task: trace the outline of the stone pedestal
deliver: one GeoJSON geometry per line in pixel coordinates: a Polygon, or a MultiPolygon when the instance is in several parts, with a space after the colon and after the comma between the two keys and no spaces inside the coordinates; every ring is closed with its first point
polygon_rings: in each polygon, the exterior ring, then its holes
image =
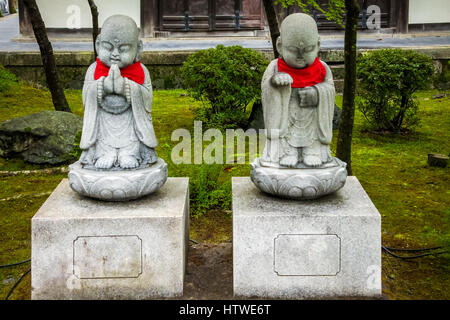
{"type": "Polygon", "coordinates": [[[168,178],[167,182],[159,191],[138,200],[123,202],[109,202],[94,200],[79,195],[70,188],[67,179],[63,180],[32,219],[32,299],[141,299],[182,296],[189,231],[189,199],[187,178],[168,178]]]}
{"type": "Polygon", "coordinates": [[[348,177],[345,186],[335,193],[316,200],[290,200],[273,197],[258,190],[248,177],[235,177],[232,182],[233,222],[233,267],[234,295],[240,297],[286,298],[323,298],[360,296],[376,297],[381,295],[381,216],[358,181],[356,177],[348,177]]]}
{"type": "Polygon", "coordinates": [[[313,199],[319,198],[328,194],[335,192],[344,186],[347,176],[346,164],[337,158],[333,158],[331,162],[324,165],[319,168],[301,168],[303,169],[265,167],[260,165],[260,160],[258,157],[251,165],[251,181],[262,191],[283,198],[300,200],[313,199]]]}
{"type": "Polygon", "coordinates": [[[147,167],[134,170],[106,170],[84,169],[79,160],[70,166],[68,177],[70,187],[76,192],[82,195],[102,200],[113,201],[124,201],[136,199],[152,193],[161,188],[167,180],[168,174],[167,165],[162,158],[158,158],[157,162],[147,167]]]}

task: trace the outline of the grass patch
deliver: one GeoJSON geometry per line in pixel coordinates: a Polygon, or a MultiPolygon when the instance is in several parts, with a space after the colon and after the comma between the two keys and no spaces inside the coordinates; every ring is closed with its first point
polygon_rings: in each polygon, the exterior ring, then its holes
{"type": "MultiPolygon", "coordinates": [[[[368,131],[362,115],[356,111],[352,150],[353,170],[382,216],[382,238],[384,246],[414,248],[450,244],[450,187],[449,168],[432,168],[427,165],[427,154],[431,152],[450,154],[450,95],[438,100],[430,98],[439,91],[429,90],[418,93],[420,125],[415,131],[407,135],[377,135],[368,131]]],[[[154,91],[153,120],[159,144],[156,151],[168,164],[170,176],[189,176],[191,184],[191,209],[192,215],[190,237],[198,241],[213,243],[231,240],[231,176],[249,176],[250,168],[249,163],[238,165],[201,165],[187,164],[175,165],[171,160],[171,150],[179,141],[171,141],[171,133],[178,128],[186,128],[193,135],[193,110],[200,105],[182,90],[154,91]]],[[[24,198],[0,202],[0,265],[30,258],[30,220],[47,197],[31,197],[36,193],[52,191],[65,175],[53,175],[22,175],[14,177],[0,177],[0,199],[22,194],[24,198]]],[[[409,299],[413,298],[434,299],[449,299],[450,271],[450,256],[429,257],[408,262],[397,260],[383,253],[383,275],[384,293],[390,298],[409,299]]],[[[20,94],[0,95],[0,121],[44,110],[53,110],[49,93],[20,83],[20,94]]],[[[28,266],[22,266],[0,270],[0,298],[4,297],[9,289],[28,266]]],[[[0,170],[24,170],[43,168],[24,163],[19,160],[0,159],[0,170]]],[[[66,91],[70,106],[76,114],[82,115],[81,91],[77,90],[66,91]]],[[[28,277],[13,294],[12,299],[29,299],[30,282],[28,277]]],[[[331,149],[335,151],[337,132],[335,132],[331,149]]],[[[340,106],[343,97],[337,96],[336,101],[340,106]]]]}

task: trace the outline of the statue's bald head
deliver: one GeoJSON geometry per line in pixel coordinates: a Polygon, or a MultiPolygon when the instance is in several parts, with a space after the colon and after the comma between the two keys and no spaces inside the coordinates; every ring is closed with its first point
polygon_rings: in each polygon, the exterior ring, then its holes
{"type": "Polygon", "coordinates": [[[286,17],[281,24],[280,29],[280,36],[277,41],[277,49],[280,54],[287,64],[295,68],[304,68],[313,63],[318,54],[320,43],[317,25],[313,18],[306,14],[300,13],[295,13],[286,17]]]}
{"type": "Polygon", "coordinates": [[[123,15],[114,15],[107,18],[103,24],[101,31],[101,35],[106,35],[112,33],[126,38],[131,40],[138,41],[139,35],[139,29],[135,21],[130,17],[123,15]]]}
{"type": "Polygon", "coordinates": [[[122,15],[113,15],[105,20],[102,27],[101,32],[97,39],[96,43],[99,59],[104,63],[109,66],[112,64],[118,64],[119,68],[123,68],[126,67],[139,59],[139,55],[142,50],[142,43],[139,38],[140,31],[135,21],[130,17],[122,15]]]}

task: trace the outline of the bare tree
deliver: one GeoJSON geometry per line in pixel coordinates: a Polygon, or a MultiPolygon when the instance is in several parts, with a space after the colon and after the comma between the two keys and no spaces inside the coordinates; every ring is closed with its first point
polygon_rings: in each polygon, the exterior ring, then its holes
{"type": "Polygon", "coordinates": [[[352,175],[351,158],[351,149],[352,135],[354,123],[355,105],[356,75],[356,60],[357,50],[356,46],[357,38],[357,24],[360,8],[357,0],[345,0],[346,18],[345,29],[344,62],[344,69],[345,73],[344,80],[343,101],[341,118],[339,126],[339,131],[338,135],[336,156],[343,161],[347,163],[347,169],[348,175],[352,175]]]}
{"type": "Polygon", "coordinates": [[[93,44],[95,57],[97,57],[96,45],[95,45],[97,37],[99,33],[99,27],[98,18],[99,14],[98,9],[94,1],[95,0],[88,0],[88,1],[90,8],[92,17],[92,21],[93,29],[92,28],[93,44]]]}
{"type": "Polygon", "coordinates": [[[265,13],[269,26],[270,33],[272,42],[273,50],[275,58],[279,58],[279,54],[276,47],[276,41],[280,34],[279,28],[276,11],[272,0],[263,0],[264,10],[265,8],[265,13]]]}
{"type": "Polygon", "coordinates": [[[47,84],[51,93],[55,110],[60,111],[71,112],[71,110],[66,99],[64,92],[59,80],[57,70],[55,58],[52,46],[48,38],[45,25],[35,0],[23,0],[23,3],[28,14],[31,22],[34,34],[40,49],[42,61],[46,77],[47,84]]]}

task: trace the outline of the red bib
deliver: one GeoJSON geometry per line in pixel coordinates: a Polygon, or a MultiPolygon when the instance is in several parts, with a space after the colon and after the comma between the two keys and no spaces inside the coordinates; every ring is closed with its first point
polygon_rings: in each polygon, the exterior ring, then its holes
{"type": "MultiPolygon", "coordinates": [[[[122,76],[131,80],[141,85],[144,83],[145,78],[145,74],[140,62],[139,61],[127,67],[120,70],[122,76]]],[[[109,73],[110,68],[108,67],[97,58],[97,63],[94,75],[94,79],[97,80],[103,76],[107,77],[109,73]]]]}
{"type": "Polygon", "coordinates": [[[325,78],[326,74],[326,69],[317,57],[314,62],[309,66],[305,68],[301,69],[292,68],[284,61],[280,58],[278,58],[277,67],[278,65],[278,71],[281,72],[288,73],[294,80],[291,86],[293,88],[302,88],[315,85],[322,82],[325,78]]]}

